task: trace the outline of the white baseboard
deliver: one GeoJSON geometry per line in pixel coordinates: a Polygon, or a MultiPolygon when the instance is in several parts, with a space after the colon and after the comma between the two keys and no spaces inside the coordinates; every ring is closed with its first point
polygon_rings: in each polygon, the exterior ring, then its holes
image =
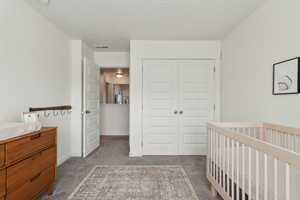
{"type": "Polygon", "coordinates": [[[59,166],[69,159],[70,158],[72,157],[69,155],[65,155],[63,156],[59,158],[58,157],[57,166],[59,166]]]}
{"type": "Polygon", "coordinates": [[[106,136],[128,136],[129,134],[129,130],[121,131],[110,131],[104,130],[106,131],[100,131],[101,135],[106,136]]]}
{"type": "Polygon", "coordinates": [[[143,155],[141,154],[130,152],[129,153],[129,157],[143,157],[143,155]]]}

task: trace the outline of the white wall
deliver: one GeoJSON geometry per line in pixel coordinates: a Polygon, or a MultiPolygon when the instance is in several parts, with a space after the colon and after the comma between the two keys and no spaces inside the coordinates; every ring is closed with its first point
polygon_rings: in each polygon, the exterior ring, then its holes
{"type": "Polygon", "coordinates": [[[220,108],[219,103],[219,75],[220,41],[152,41],[132,40],[130,43],[130,132],[129,130],[130,138],[130,156],[142,156],[142,92],[143,74],[142,70],[143,60],[148,59],[206,59],[215,60],[217,70],[216,75],[216,115],[216,120],[219,120],[219,112],[220,108]]]}
{"type": "Polygon", "coordinates": [[[225,38],[222,45],[223,50],[222,73],[222,119],[225,121],[265,121],[300,127],[299,112],[300,114],[300,95],[294,95],[272,96],[272,64],[284,60],[300,56],[300,28],[299,24],[300,14],[299,10],[300,6],[300,1],[296,0],[269,0],[225,38]]]}
{"type": "MultiPolygon", "coordinates": [[[[16,0],[2,0],[0,8],[0,68],[0,89],[1,93],[0,108],[0,120],[20,121],[21,112],[28,111],[28,107],[52,106],[70,104],[70,97],[71,93],[70,86],[71,81],[70,70],[70,47],[69,38],[43,17],[38,14],[28,5],[24,1],[16,0]]],[[[70,119],[67,118],[57,124],[50,124],[59,126],[58,143],[58,164],[65,160],[70,156],[70,146],[69,141],[70,135],[70,119]]]]}
{"type": "Polygon", "coordinates": [[[71,94],[72,94],[71,98],[72,108],[71,131],[70,144],[71,142],[71,155],[74,156],[80,157],[82,154],[82,118],[81,114],[82,110],[82,53],[83,55],[82,41],[80,40],[72,40],[71,44],[72,66],[72,75],[71,94]]]}
{"type": "Polygon", "coordinates": [[[101,135],[119,136],[122,135],[129,135],[129,105],[127,104],[121,104],[123,105],[115,104],[101,104],[100,109],[101,110],[100,115],[100,131],[101,135]]]}
{"type": "Polygon", "coordinates": [[[95,64],[99,66],[101,66],[101,68],[112,67],[124,68],[128,68],[129,66],[129,52],[96,52],[94,53],[95,59],[95,64]]]}

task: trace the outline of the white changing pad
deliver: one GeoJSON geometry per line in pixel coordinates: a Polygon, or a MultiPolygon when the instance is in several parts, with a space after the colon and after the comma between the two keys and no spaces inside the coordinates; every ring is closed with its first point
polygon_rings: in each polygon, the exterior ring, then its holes
{"type": "Polygon", "coordinates": [[[29,123],[15,122],[8,122],[0,121],[0,141],[1,141],[16,137],[36,131],[38,131],[40,130],[42,126],[40,122],[29,123]]]}

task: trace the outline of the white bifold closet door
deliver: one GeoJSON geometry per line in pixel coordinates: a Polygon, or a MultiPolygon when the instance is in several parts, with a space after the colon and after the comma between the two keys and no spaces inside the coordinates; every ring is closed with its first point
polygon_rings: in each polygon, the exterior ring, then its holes
{"type": "Polygon", "coordinates": [[[143,62],[143,155],[206,155],[207,141],[206,122],[213,120],[214,106],[213,75],[214,61],[178,60],[151,60],[143,62]]]}

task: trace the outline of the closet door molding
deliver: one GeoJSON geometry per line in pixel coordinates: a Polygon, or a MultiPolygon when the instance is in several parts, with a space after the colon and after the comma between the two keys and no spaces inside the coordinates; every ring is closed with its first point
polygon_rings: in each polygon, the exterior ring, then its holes
{"type": "Polygon", "coordinates": [[[131,87],[130,90],[130,136],[130,157],[143,156],[142,140],[143,122],[142,118],[143,116],[142,106],[143,100],[143,62],[146,60],[209,60],[214,61],[216,69],[215,78],[216,115],[214,121],[220,121],[220,82],[219,75],[221,47],[221,41],[154,41],[132,40],[130,42],[130,75],[131,73],[130,82],[131,87]]]}

